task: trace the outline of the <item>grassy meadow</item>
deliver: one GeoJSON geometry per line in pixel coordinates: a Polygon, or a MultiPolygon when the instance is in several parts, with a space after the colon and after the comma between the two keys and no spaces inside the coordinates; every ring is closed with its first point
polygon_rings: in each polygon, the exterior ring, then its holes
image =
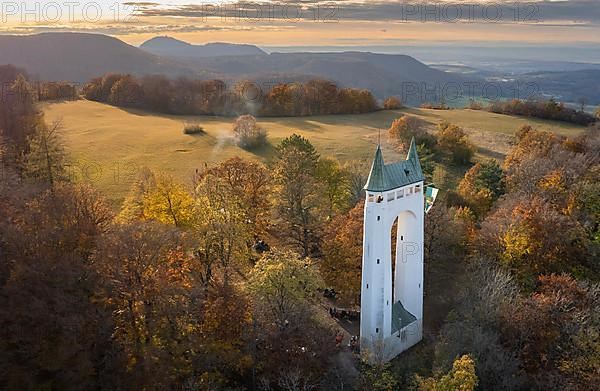
{"type": "MultiPolygon", "coordinates": [[[[387,143],[386,131],[392,120],[403,114],[410,114],[421,118],[432,127],[444,120],[463,127],[479,149],[476,159],[490,157],[502,159],[510,147],[509,143],[515,131],[524,124],[565,135],[573,135],[583,131],[582,127],[562,123],[462,109],[450,110],[437,110],[410,108],[366,114],[284,118],[259,118],[258,123],[268,131],[269,146],[257,151],[248,152],[235,145],[231,131],[234,118],[202,116],[173,116],[119,108],[95,102],[82,100],[71,102],[45,103],[42,107],[48,122],[62,121],[62,137],[72,162],[72,177],[92,182],[116,205],[125,197],[137,173],[144,166],[171,174],[189,184],[196,169],[215,164],[235,156],[266,161],[273,155],[273,148],[279,141],[295,132],[309,139],[322,155],[335,157],[341,161],[361,159],[371,161],[381,128],[381,139],[385,160],[401,159],[403,154],[387,143]],[[186,122],[194,122],[202,126],[207,134],[187,135],[182,132],[186,122]]],[[[459,168],[441,170],[435,182],[451,186],[464,170],[459,168]]]]}

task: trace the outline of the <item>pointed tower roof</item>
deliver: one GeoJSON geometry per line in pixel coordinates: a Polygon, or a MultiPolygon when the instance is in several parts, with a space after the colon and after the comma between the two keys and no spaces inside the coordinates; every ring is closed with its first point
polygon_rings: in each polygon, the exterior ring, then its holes
{"type": "Polygon", "coordinates": [[[408,154],[406,159],[407,161],[411,161],[413,165],[414,165],[416,170],[422,174],[422,171],[419,158],[418,156],[416,143],[414,137],[412,137],[410,146],[408,154]]]}
{"type": "Polygon", "coordinates": [[[417,154],[415,138],[413,137],[412,136],[409,150],[407,155],[407,159],[412,159],[410,158],[418,157],[417,154]]]}
{"type": "Polygon", "coordinates": [[[369,176],[367,180],[367,184],[365,185],[365,189],[376,189],[385,187],[384,170],[385,165],[381,149],[379,144],[378,144],[373,162],[369,176]]]}
{"type": "Polygon", "coordinates": [[[376,192],[386,191],[401,187],[424,180],[424,178],[418,156],[415,141],[413,137],[406,160],[385,165],[380,145],[378,145],[372,167],[366,184],[365,189],[369,191],[376,192]]]}

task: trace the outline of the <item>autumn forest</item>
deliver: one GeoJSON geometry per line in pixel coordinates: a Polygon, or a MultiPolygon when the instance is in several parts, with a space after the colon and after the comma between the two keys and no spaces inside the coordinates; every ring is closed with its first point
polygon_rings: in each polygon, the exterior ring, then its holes
{"type": "MultiPolygon", "coordinates": [[[[362,161],[341,161],[319,152],[309,139],[293,132],[275,145],[273,155],[263,161],[238,157],[198,168],[188,183],[160,170],[141,169],[122,204],[114,206],[93,185],[74,180],[67,174],[71,157],[62,140],[61,124],[46,121],[39,102],[80,94],[57,83],[40,98],[25,72],[11,66],[0,66],[0,84],[7,87],[0,110],[0,390],[326,390],[590,390],[600,382],[600,131],[591,114],[576,114],[557,104],[541,107],[496,104],[491,111],[531,110],[525,116],[547,117],[551,110],[557,118],[588,125],[581,134],[567,137],[527,125],[516,130],[505,159],[475,159],[478,146],[460,126],[442,121],[432,131],[413,115],[400,115],[381,135],[381,142],[405,153],[414,138],[427,182],[432,183],[438,165],[460,173],[456,187],[444,188],[425,220],[425,321],[423,341],[388,364],[365,365],[343,328],[360,305],[364,187],[370,166],[362,161]],[[334,318],[330,307],[348,309],[348,320],[334,318]],[[338,333],[344,333],[341,345],[335,341],[338,333]]],[[[222,98],[220,83],[113,74],[93,79],[81,92],[83,98],[119,106],[169,113],[241,116],[231,119],[233,137],[244,151],[265,146],[268,135],[255,117],[358,113],[399,108],[402,103],[396,98],[385,100],[381,109],[370,91],[344,88],[323,80],[280,85],[261,97],[261,106],[252,111],[222,98]],[[197,93],[208,97],[200,103],[185,98],[197,93]],[[294,99],[300,89],[303,100],[294,99]]],[[[188,131],[202,134],[201,123],[188,131]]]]}

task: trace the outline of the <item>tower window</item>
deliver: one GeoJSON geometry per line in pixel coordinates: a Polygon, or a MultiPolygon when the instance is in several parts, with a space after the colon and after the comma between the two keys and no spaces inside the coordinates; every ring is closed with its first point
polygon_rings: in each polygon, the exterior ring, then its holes
{"type": "Polygon", "coordinates": [[[376,333],[379,333],[379,328],[376,328],[376,333]]]}
{"type": "Polygon", "coordinates": [[[380,221],[380,216],[377,216],[377,221],[380,221]]]}
{"type": "Polygon", "coordinates": [[[368,289],[369,288],[369,284],[366,284],[366,288],[368,289]]]}
{"type": "Polygon", "coordinates": [[[404,190],[399,190],[397,193],[397,198],[403,198],[404,196],[404,190]]]}
{"type": "Polygon", "coordinates": [[[389,193],[388,192],[387,201],[389,202],[394,200],[395,198],[395,193],[393,192],[389,193]]]}
{"type": "Polygon", "coordinates": [[[401,235],[401,240],[403,240],[403,235],[401,235]]]}
{"type": "Polygon", "coordinates": [[[374,202],[375,199],[373,195],[369,195],[368,198],[368,202],[374,202]]]}
{"type": "Polygon", "coordinates": [[[419,193],[421,190],[421,189],[420,185],[416,185],[418,186],[415,186],[415,193],[419,193]]]}
{"type": "Polygon", "coordinates": [[[380,264],[380,259],[377,259],[377,264],[380,264]]]}

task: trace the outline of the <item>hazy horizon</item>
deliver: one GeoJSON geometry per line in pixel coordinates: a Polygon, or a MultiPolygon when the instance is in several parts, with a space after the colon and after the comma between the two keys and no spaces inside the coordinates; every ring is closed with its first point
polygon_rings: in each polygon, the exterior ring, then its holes
{"type": "Polygon", "coordinates": [[[450,45],[570,45],[600,45],[600,11],[596,0],[535,0],[525,3],[515,3],[509,0],[491,1],[471,1],[469,6],[459,0],[441,0],[436,2],[358,1],[241,2],[223,1],[195,2],[177,0],[149,2],[117,2],[109,0],[70,2],[43,0],[34,3],[2,2],[0,34],[26,34],[56,31],[94,32],[113,36],[133,45],[138,45],[155,35],[167,35],[194,43],[218,41],[239,42],[277,47],[294,46],[316,47],[357,46],[400,46],[408,44],[435,45],[441,42],[450,45]]]}

